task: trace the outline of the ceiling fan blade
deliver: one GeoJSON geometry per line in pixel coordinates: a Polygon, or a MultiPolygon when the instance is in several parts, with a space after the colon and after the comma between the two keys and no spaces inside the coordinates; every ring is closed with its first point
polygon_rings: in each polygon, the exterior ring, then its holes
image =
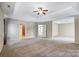
{"type": "Polygon", "coordinates": [[[45,15],[47,14],[45,12],[41,12],[45,15]]]}
{"type": "Polygon", "coordinates": [[[42,11],[47,12],[49,10],[44,10],[42,11]]]}
{"type": "Polygon", "coordinates": [[[32,11],[35,12],[39,12],[37,11],[32,11]]]}
{"type": "Polygon", "coordinates": [[[40,13],[37,13],[38,16],[40,13]]]}

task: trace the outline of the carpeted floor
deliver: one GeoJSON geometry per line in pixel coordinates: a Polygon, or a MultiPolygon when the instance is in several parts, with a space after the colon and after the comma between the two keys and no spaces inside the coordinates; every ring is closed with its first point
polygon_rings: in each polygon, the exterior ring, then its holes
{"type": "Polygon", "coordinates": [[[19,56],[19,55],[15,53],[15,51],[11,48],[9,46],[5,45],[0,53],[0,57],[15,57],[19,56]]]}
{"type": "Polygon", "coordinates": [[[1,51],[0,56],[4,56],[11,57],[15,56],[16,58],[16,56],[19,57],[79,57],[79,45],[74,44],[70,43],[59,43],[49,40],[40,40],[40,41],[32,44],[21,46],[12,47],[5,45],[3,48],[2,53],[1,51]]]}

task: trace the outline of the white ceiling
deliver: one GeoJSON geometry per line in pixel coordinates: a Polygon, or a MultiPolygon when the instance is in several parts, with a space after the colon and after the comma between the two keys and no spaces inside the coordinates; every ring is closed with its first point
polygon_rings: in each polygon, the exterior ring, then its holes
{"type": "Polygon", "coordinates": [[[4,13],[7,17],[16,19],[20,20],[29,21],[36,21],[37,22],[48,21],[57,19],[71,16],[79,15],[79,8],[78,10],[79,3],[75,2],[19,2],[13,3],[9,2],[11,3],[7,2],[3,2],[5,3],[0,3],[1,5],[1,7],[4,13]],[[39,16],[37,14],[33,12],[33,8],[38,6],[44,6],[48,8],[48,12],[47,15],[39,16]],[[9,9],[7,5],[10,5],[10,7],[9,9]]]}

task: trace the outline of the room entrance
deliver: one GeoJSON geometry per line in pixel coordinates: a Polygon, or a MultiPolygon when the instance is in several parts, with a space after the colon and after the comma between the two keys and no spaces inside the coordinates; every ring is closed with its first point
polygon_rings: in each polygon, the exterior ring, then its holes
{"type": "Polygon", "coordinates": [[[46,35],[46,24],[38,24],[38,37],[44,37],[45,39],[46,35]]]}

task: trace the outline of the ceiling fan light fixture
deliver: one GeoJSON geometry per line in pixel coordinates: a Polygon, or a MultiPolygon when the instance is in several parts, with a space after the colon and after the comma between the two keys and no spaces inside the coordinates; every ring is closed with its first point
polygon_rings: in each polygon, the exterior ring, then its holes
{"type": "Polygon", "coordinates": [[[47,8],[41,7],[35,7],[37,8],[33,8],[35,9],[32,11],[37,13],[37,15],[43,15],[41,14],[46,15],[48,11],[48,9],[47,8]]]}

